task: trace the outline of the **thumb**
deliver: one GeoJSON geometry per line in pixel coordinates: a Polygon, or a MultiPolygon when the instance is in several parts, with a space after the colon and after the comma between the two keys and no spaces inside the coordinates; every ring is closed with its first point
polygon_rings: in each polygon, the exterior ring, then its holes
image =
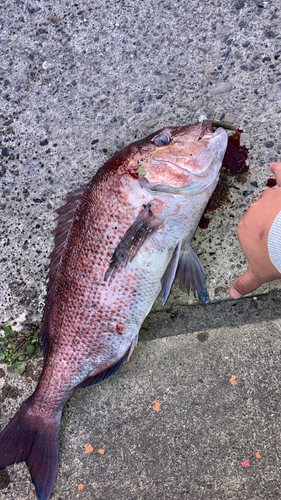
{"type": "Polygon", "coordinates": [[[240,276],[234,283],[231,287],[229,293],[230,297],[234,299],[238,299],[252,292],[258,288],[263,282],[258,278],[248,269],[247,270],[247,271],[240,276]]]}

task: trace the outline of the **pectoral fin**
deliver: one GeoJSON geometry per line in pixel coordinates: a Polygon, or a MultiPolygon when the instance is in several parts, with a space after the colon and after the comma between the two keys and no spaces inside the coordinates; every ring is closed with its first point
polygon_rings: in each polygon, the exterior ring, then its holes
{"type": "Polygon", "coordinates": [[[154,214],[152,204],[148,204],[129,228],[119,243],[115,250],[108,268],[104,277],[104,282],[110,277],[113,279],[118,270],[125,267],[128,263],[132,261],[144,243],[158,228],[163,221],[163,220],[154,214]]]}
{"type": "Polygon", "coordinates": [[[209,299],[205,281],[206,275],[202,263],[192,248],[189,243],[183,242],[180,246],[180,242],[176,248],[168,267],[165,272],[161,281],[162,285],[163,301],[163,305],[164,305],[169,295],[172,284],[178,285],[182,291],[187,291],[189,295],[191,289],[195,297],[197,292],[198,298],[208,304],[209,299]]]}

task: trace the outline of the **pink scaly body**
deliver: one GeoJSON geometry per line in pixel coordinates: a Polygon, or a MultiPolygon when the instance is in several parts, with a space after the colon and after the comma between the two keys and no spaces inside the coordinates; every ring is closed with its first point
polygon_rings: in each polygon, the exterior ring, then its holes
{"type": "Polygon", "coordinates": [[[113,375],[131,356],[138,339],[139,330],[161,289],[166,303],[173,282],[183,290],[197,292],[199,297],[207,301],[203,267],[190,244],[203,211],[216,185],[227,142],[227,134],[222,128],[213,133],[210,122],[182,128],[167,128],[154,135],[125,148],[106,163],[87,186],[70,194],[66,205],[58,210],[59,215],[58,226],[55,231],[55,248],[52,254],[47,298],[41,331],[45,357],[45,365],[35,392],[24,404],[0,435],[0,468],[25,459],[30,470],[39,500],[47,500],[51,493],[59,464],[59,439],[61,410],[74,390],[99,383],[113,375]]]}
{"type": "Polygon", "coordinates": [[[44,369],[44,374],[40,379],[39,389],[48,405],[54,406],[63,405],[75,387],[86,378],[106,369],[110,365],[118,361],[120,349],[125,353],[129,346],[126,333],[126,327],[137,287],[137,276],[131,275],[124,277],[123,272],[111,282],[103,280],[114,251],[122,236],[135,219],[135,212],[128,203],[127,197],[117,176],[113,176],[104,186],[106,190],[96,204],[90,202],[95,199],[96,186],[89,186],[84,193],[75,213],[73,224],[69,234],[60,266],[57,275],[50,316],[47,320],[50,332],[50,345],[44,369]]]}

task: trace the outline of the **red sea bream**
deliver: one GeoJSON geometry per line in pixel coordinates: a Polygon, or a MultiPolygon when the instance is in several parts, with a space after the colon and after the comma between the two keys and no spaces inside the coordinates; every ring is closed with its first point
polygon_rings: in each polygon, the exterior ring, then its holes
{"type": "Polygon", "coordinates": [[[227,133],[222,127],[213,132],[210,122],[183,127],[168,127],[144,139],[134,143],[117,153],[101,167],[89,184],[69,194],[66,205],[59,209],[58,225],[55,231],[55,248],[51,255],[48,291],[41,332],[45,358],[45,364],[36,390],[22,406],[0,435],[0,469],[15,462],[27,461],[39,500],[47,500],[51,494],[59,465],[60,421],[63,407],[75,390],[100,383],[115,374],[124,363],[128,362],[138,341],[139,330],[162,288],[164,304],[169,295],[172,284],[178,284],[181,289],[195,293],[204,301],[208,300],[203,266],[190,245],[202,213],[218,181],[221,164],[227,145],[227,133]]]}

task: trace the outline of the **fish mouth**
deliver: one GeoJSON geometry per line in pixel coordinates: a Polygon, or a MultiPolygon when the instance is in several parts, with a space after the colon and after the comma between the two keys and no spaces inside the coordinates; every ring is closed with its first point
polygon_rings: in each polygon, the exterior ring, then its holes
{"type": "Polygon", "coordinates": [[[213,128],[217,128],[220,127],[226,129],[224,130],[228,130],[232,131],[237,132],[237,129],[230,124],[231,123],[226,123],[218,121],[212,121],[212,126],[213,128]]]}

